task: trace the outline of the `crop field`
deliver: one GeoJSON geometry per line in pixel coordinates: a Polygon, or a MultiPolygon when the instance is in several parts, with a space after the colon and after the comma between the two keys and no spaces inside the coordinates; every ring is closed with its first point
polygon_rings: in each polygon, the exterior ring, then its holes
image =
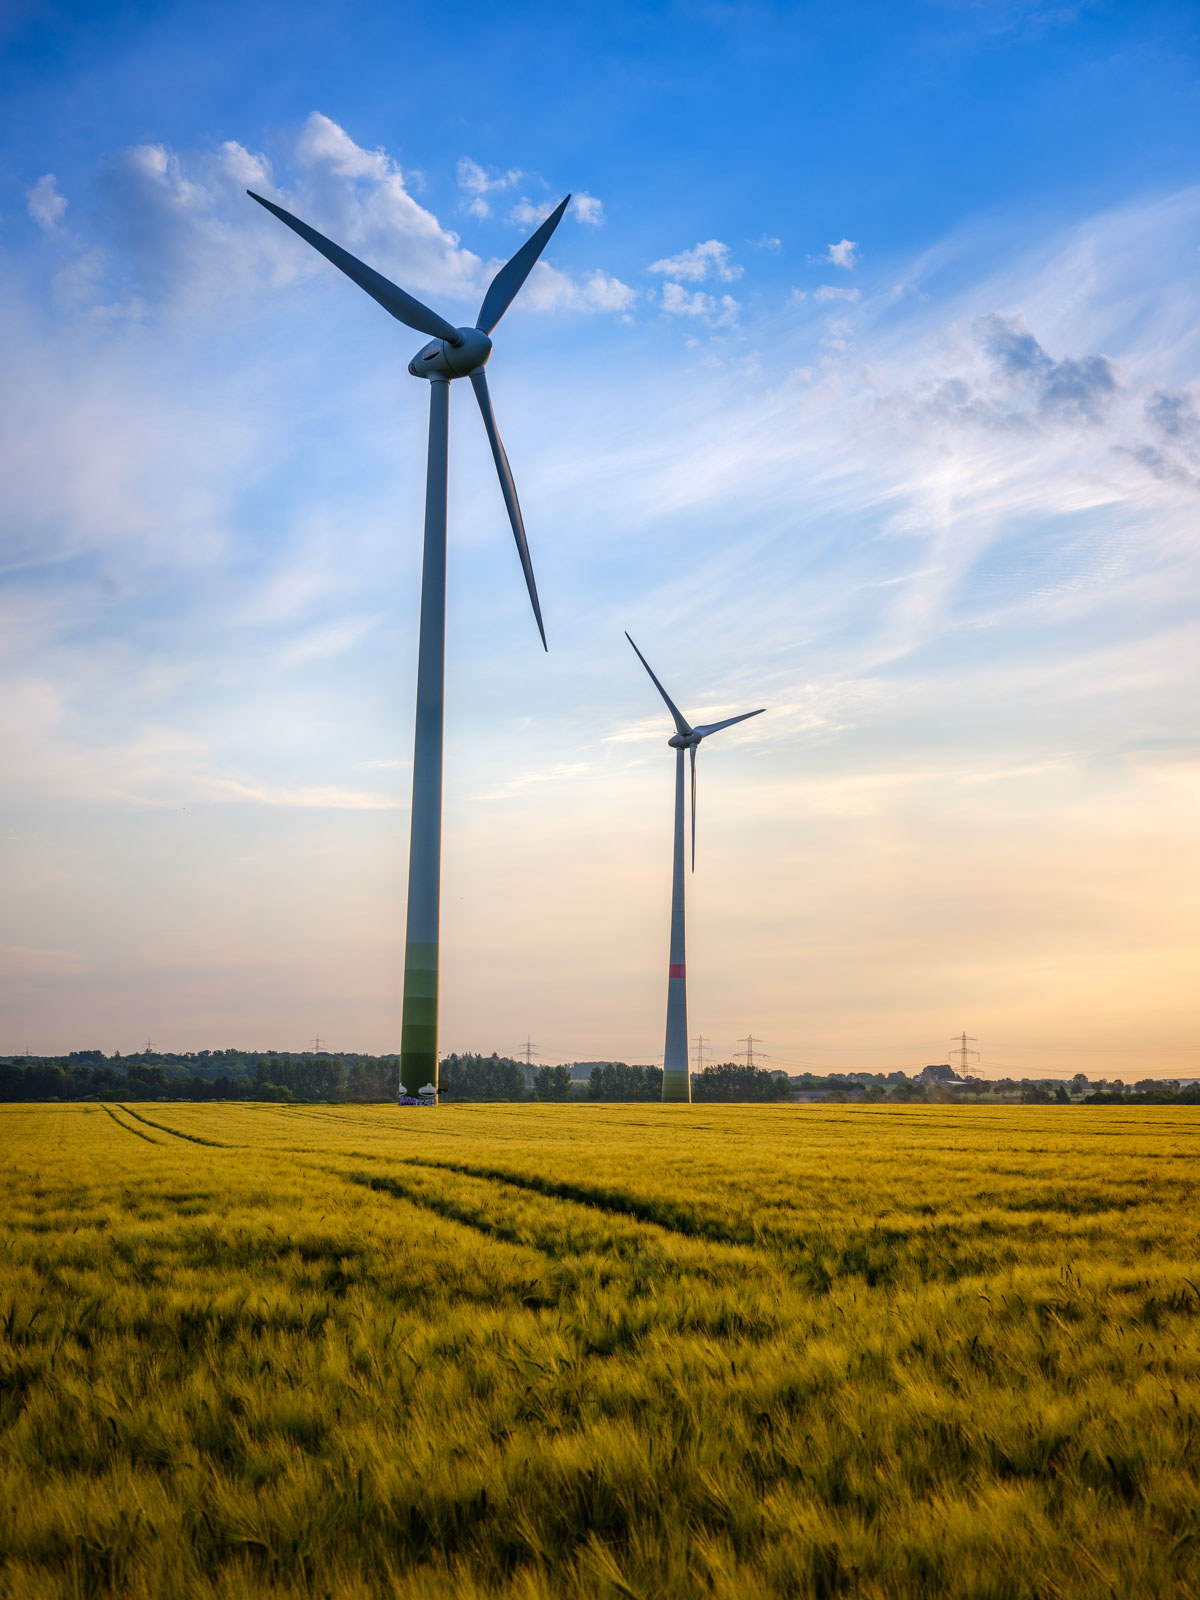
{"type": "Polygon", "coordinates": [[[427,1109],[153,1104],[2,1107],[4,1233],[0,1272],[0,1595],[18,1597],[398,1596],[675,1600],[780,1596],[1075,1600],[1200,1594],[1200,1221],[1196,1205],[1200,1112],[1189,1108],[476,1106],[427,1109]]]}

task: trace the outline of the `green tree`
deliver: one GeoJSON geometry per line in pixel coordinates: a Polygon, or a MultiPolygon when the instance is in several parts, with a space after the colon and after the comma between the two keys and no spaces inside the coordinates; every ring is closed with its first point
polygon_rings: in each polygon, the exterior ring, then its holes
{"type": "Polygon", "coordinates": [[[547,1066],[540,1067],[535,1074],[533,1091],[536,1099],[544,1101],[564,1101],[570,1099],[572,1092],[570,1071],[568,1067],[561,1065],[553,1067],[547,1066]]]}
{"type": "Polygon", "coordinates": [[[693,1099],[698,1101],[751,1102],[790,1099],[791,1085],[788,1079],[764,1069],[738,1065],[733,1062],[706,1067],[692,1076],[693,1099]]]}
{"type": "Polygon", "coordinates": [[[603,1101],[652,1101],[662,1099],[662,1069],[654,1066],[630,1065],[620,1062],[601,1063],[592,1068],[587,1089],[588,1098],[603,1101]]]}
{"type": "Polygon", "coordinates": [[[525,1098],[525,1071],[520,1062],[494,1054],[490,1057],[470,1054],[448,1056],[439,1065],[439,1093],[443,1098],[465,1100],[520,1100],[525,1098]]]}

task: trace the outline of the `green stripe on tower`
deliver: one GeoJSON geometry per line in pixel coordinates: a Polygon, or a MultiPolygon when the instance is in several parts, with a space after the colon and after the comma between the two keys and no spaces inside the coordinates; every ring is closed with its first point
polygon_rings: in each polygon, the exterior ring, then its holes
{"type": "Polygon", "coordinates": [[[689,1070],[664,1070],[662,1097],[662,1103],[688,1103],[691,1099],[689,1070]]]}
{"type": "Polygon", "coordinates": [[[437,1036],[438,990],[438,947],[433,942],[410,941],[406,948],[402,1016],[400,1078],[402,1091],[414,1096],[427,1084],[438,1085],[437,1036]]]}

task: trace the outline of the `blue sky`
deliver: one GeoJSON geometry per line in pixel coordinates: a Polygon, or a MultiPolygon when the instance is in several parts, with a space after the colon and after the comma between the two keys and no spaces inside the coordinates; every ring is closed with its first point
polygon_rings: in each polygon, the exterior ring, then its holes
{"type": "Polygon", "coordinates": [[[485,442],[467,395],[453,394],[443,1030],[446,1048],[511,1049],[531,1031],[549,1058],[654,1058],[664,1002],[671,766],[658,706],[621,634],[627,626],[687,713],[771,710],[702,752],[698,872],[690,887],[691,1026],[727,1057],[750,1027],[782,1065],[923,1065],[963,1026],[982,1038],[985,1070],[1182,1071],[1200,1068],[1196,1007],[1196,493],[1200,475],[1196,12],[1181,5],[930,4],[902,6],[382,7],[10,6],[1,36],[0,283],[11,371],[0,413],[7,504],[0,561],[6,751],[3,1048],[263,1045],[396,1046],[426,394],[404,369],[419,344],[243,196],[261,187],[456,319],[472,316],[492,268],[568,188],[580,197],[497,336],[489,382],[525,510],[552,654],[540,654],[485,442]]]}

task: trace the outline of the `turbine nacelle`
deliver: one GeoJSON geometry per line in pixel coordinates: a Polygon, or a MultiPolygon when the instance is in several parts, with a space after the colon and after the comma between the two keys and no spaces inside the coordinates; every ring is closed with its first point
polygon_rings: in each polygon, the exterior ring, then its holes
{"type": "MultiPolygon", "coordinates": [[[[626,631],[627,638],[667,707],[676,726],[676,732],[667,741],[669,746],[682,754],[685,749],[689,752],[691,772],[692,866],[693,872],[695,865],[696,791],[696,750],[705,737],[762,713],[763,708],[733,716],[712,724],[693,726],[688,723],[665,689],[632,639],[626,631]]],[[[681,761],[678,770],[681,784],[683,770],[681,761]]]]}
{"type": "Polygon", "coordinates": [[[381,274],[273,202],[247,190],[248,195],[319,252],[405,326],[424,332],[431,340],[409,363],[409,373],[435,382],[469,376],[485,426],[541,640],[547,645],[528,545],[512,473],[495,422],[484,368],[493,348],[489,336],[521,288],[565,212],[570,195],[559,204],[494,277],[484,297],[475,328],[458,328],[381,274]]]}
{"type": "Polygon", "coordinates": [[[489,335],[476,328],[461,328],[457,330],[458,342],[454,343],[447,339],[434,339],[415,355],[408,367],[409,374],[419,378],[443,378],[449,380],[468,375],[484,366],[489,359],[493,346],[489,335]]]}

